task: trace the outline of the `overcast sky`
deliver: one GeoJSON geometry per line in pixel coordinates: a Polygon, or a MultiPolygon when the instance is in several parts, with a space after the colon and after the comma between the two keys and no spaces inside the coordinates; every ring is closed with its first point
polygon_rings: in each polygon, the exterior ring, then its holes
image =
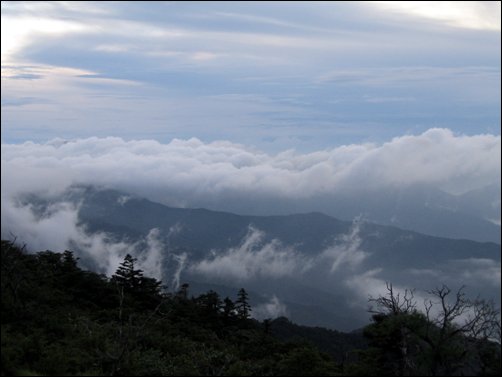
{"type": "Polygon", "coordinates": [[[71,139],[113,136],[128,140],[152,139],[162,143],[195,137],[205,143],[222,140],[238,143],[270,153],[291,149],[307,152],[349,144],[381,143],[402,135],[419,135],[431,128],[448,128],[456,135],[500,134],[500,49],[501,39],[500,2],[256,2],[21,2],[1,1],[2,143],[45,142],[54,138],[71,139]]]}

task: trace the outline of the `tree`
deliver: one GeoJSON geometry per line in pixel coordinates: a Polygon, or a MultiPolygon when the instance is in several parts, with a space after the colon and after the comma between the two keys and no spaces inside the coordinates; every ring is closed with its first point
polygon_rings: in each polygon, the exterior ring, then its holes
{"type": "MultiPolygon", "coordinates": [[[[131,256],[124,259],[113,279],[84,270],[75,265],[76,260],[70,252],[64,254],[48,252],[37,254],[25,254],[14,245],[2,241],[0,265],[2,303],[0,312],[2,343],[0,375],[130,375],[134,376],[171,375],[332,375],[339,370],[328,357],[307,344],[283,343],[264,333],[257,321],[238,321],[232,300],[228,299],[223,309],[218,295],[210,291],[196,299],[180,299],[175,295],[161,295],[161,302],[154,308],[145,307],[142,292],[147,281],[131,256]],[[225,306],[230,320],[224,320],[225,306]],[[127,285],[135,288],[126,292],[127,285]]],[[[243,290],[241,297],[248,315],[247,293],[243,290]]]]}
{"type": "Polygon", "coordinates": [[[73,252],[69,250],[65,250],[62,255],[62,262],[65,272],[74,272],[79,271],[78,266],[77,268],[77,263],[80,258],[75,258],[75,257],[73,252]]]}
{"type": "Polygon", "coordinates": [[[277,368],[280,376],[325,376],[336,375],[337,370],[333,361],[327,356],[320,354],[320,352],[308,344],[300,345],[286,353],[278,363],[277,368]]]}
{"type": "Polygon", "coordinates": [[[493,302],[477,299],[472,301],[466,297],[463,286],[452,297],[450,288],[444,285],[428,292],[431,298],[425,300],[424,312],[419,312],[412,291],[405,291],[404,296],[395,292],[391,284],[387,284],[387,294],[375,299],[371,298],[370,302],[376,304],[376,309],[370,309],[373,314],[373,324],[366,327],[365,334],[372,348],[365,356],[372,354],[374,364],[381,368],[374,374],[399,375],[433,375],[476,374],[491,368],[497,358],[497,350],[500,365],[500,342],[496,343],[490,340],[495,340],[500,326],[500,314],[495,308],[493,302]]]}
{"type": "Polygon", "coordinates": [[[128,291],[130,292],[135,290],[139,287],[141,279],[143,276],[143,271],[138,269],[138,270],[133,267],[138,258],[134,258],[128,253],[112,277],[112,281],[117,283],[119,286],[123,287],[126,292],[128,291]]]}
{"type": "Polygon", "coordinates": [[[149,308],[157,306],[161,299],[161,282],[153,278],[143,276],[143,271],[139,269],[135,269],[135,262],[138,260],[129,254],[127,254],[114,275],[113,275],[111,280],[116,283],[119,289],[119,295],[126,293],[134,295],[137,301],[141,302],[145,306],[149,308]]]}
{"type": "Polygon", "coordinates": [[[250,318],[250,313],[252,310],[250,305],[248,302],[248,294],[245,290],[244,288],[241,288],[238,293],[238,297],[235,304],[235,308],[239,319],[246,319],[250,318]]]}
{"type": "Polygon", "coordinates": [[[207,313],[211,313],[215,315],[219,315],[221,308],[222,310],[222,302],[217,292],[213,291],[214,290],[209,290],[207,293],[199,296],[198,301],[203,308],[204,308],[207,313]]]}
{"type": "MultiPolygon", "coordinates": [[[[500,355],[500,313],[495,307],[493,301],[488,301],[477,298],[473,300],[467,298],[463,286],[455,293],[453,299],[450,299],[451,289],[444,284],[441,288],[436,288],[428,292],[433,298],[425,301],[425,306],[427,325],[422,339],[430,346],[431,360],[430,370],[433,375],[442,374],[451,374],[466,367],[470,356],[477,352],[481,346],[492,340],[497,340],[500,355]]],[[[475,363],[483,362],[482,358],[475,363]]]]}
{"type": "Polygon", "coordinates": [[[408,290],[406,289],[403,296],[399,292],[395,294],[392,284],[387,282],[386,287],[388,292],[386,296],[381,296],[375,299],[370,297],[369,302],[376,303],[376,309],[370,306],[369,312],[376,314],[393,315],[406,314],[410,314],[416,311],[416,303],[414,299],[414,290],[408,290]]]}
{"type": "Polygon", "coordinates": [[[392,284],[386,283],[387,295],[369,299],[370,303],[375,304],[369,310],[373,315],[373,323],[365,328],[364,334],[369,340],[370,350],[364,355],[366,362],[375,365],[378,369],[373,371],[374,375],[408,375],[415,367],[414,356],[416,352],[417,339],[414,333],[424,326],[425,317],[417,311],[413,290],[405,290],[404,295],[394,291],[392,284]]]}

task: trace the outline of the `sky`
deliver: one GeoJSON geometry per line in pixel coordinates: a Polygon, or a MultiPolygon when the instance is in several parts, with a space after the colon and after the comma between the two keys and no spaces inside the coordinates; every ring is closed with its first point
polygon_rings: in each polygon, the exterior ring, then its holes
{"type": "Polygon", "coordinates": [[[194,138],[208,145],[221,140],[273,154],[288,150],[309,153],[349,145],[383,144],[399,137],[422,135],[432,129],[446,129],[458,138],[486,134],[500,139],[500,55],[501,35],[500,2],[283,2],[39,2],[1,1],[1,132],[2,144],[46,143],[54,139],[73,140],[119,138],[124,142],[150,140],[166,145],[177,139],[187,141],[194,138]]]}

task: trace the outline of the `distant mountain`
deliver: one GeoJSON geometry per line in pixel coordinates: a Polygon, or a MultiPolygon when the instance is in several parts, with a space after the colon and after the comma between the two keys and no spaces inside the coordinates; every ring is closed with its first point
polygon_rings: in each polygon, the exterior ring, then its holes
{"type": "Polygon", "coordinates": [[[455,286],[466,284],[473,295],[482,292],[485,297],[500,298],[500,245],[496,243],[434,237],[390,226],[379,225],[362,220],[344,221],[319,213],[311,213],[282,216],[245,216],[202,209],[173,208],[119,191],[76,185],[62,196],[48,200],[34,195],[24,197],[24,203],[30,203],[31,209],[41,217],[45,216],[57,201],[78,204],[78,225],[91,240],[76,242],[71,247],[80,250],[82,258],[95,267],[99,267],[106,255],[97,256],[95,251],[89,252],[90,245],[113,245],[113,250],[119,253],[132,245],[146,268],[161,268],[163,282],[175,288],[180,282],[189,282],[192,290],[202,292],[211,289],[232,292],[243,285],[250,290],[256,316],[262,318],[286,315],[297,323],[351,330],[367,322],[365,311],[368,295],[378,295],[386,281],[391,281],[398,287],[406,288],[429,289],[444,283],[455,286]],[[99,244],[91,239],[104,234],[99,244]]]}
{"type": "MultiPolygon", "coordinates": [[[[412,187],[377,192],[361,197],[365,198],[358,204],[360,213],[367,213],[369,219],[378,223],[392,225],[431,235],[450,238],[467,239],[483,242],[489,241],[499,243],[501,239],[500,216],[500,186],[489,186],[482,189],[470,191],[462,195],[452,195],[432,187],[424,186],[410,186],[412,187]],[[487,202],[492,204],[486,207],[487,202]]],[[[354,205],[347,209],[347,214],[354,213],[354,205]]],[[[337,203],[338,208],[342,203],[337,203]]]]}
{"type": "MultiPolygon", "coordinates": [[[[501,221],[501,185],[499,184],[490,185],[485,187],[467,192],[459,196],[458,205],[461,211],[475,215],[482,218],[488,219],[500,227],[501,221]]],[[[495,241],[500,243],[500,237],[495,241]]]]}
{"type": "MultiPolygon", "coordinates": [[[[310,199],[305,198],[300,201],[288,198],[277,198],[265,202],[254,199],[249,202],[230,197],[223,201],[215,202],[209,207],[236,213],[261,215],[276,214],[291,214],[293,209],[296,213],[318,211],[340,219],[349,220],[361,215],[369,221],[398,227],[440,237],[466,239],[482,242],[501,242],[500,211],[500,185],[493,185],[470,191],[461,195],[453,195],[430,186],[414,185],[408,187],[385,188],[387,189],[366,187],[334,194],[329,193],[310,199]]],[[[206,203],[199,203],[207,208],[206,203]]]]}

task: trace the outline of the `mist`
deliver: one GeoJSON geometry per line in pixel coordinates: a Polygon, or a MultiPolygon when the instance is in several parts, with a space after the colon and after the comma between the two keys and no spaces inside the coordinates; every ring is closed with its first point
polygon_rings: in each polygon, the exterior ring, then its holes
{"type": "Polygon", "coordinates": [[[250,226],[247,234],[238,247],[219,252],[214,250],[210,252],[211,256],[198,262],[191,267],[192,271],[215,278],[220,278],[241,281],[245,281],[254,278],[278,278],[304,272],[311,268],[313,261],[303,256],[293,248],[283,245],[279,240],[275,239],[264,244],[265,232],[250,226]]]}

